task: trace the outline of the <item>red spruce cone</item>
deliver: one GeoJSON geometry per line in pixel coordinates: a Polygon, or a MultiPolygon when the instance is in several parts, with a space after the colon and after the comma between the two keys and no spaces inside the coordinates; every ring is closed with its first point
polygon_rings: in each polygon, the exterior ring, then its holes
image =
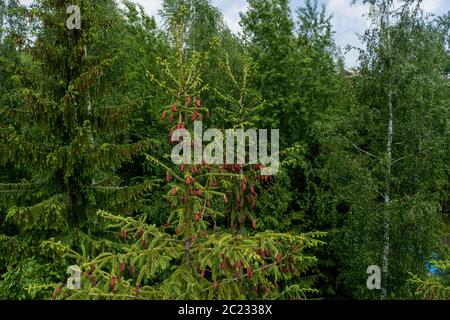
{"type": "Polygon", "coordinates": [[[142,237],[143,233],[142,227],[140,225],[137,232],[137,237],[140,239],[142,237]]]}

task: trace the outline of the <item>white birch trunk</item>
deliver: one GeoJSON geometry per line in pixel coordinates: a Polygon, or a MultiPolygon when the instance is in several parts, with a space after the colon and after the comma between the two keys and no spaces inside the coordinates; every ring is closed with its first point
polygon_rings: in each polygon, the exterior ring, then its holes
{"type": "Polygon", "coordinates": [[[392,93],[391,88],[389,88],[388,95],[388,117],[387,140],[387,159],[386,182],[386,187],[384,197],[385,204],[384,217],[384,245],[383,250],[382,263],[383,281],[381,298],[382,300],[386,299],[387,295],[387,282],[389,266],[390,237],[389,226],[390,228],[389,210],[388,212],[387,207],[390,201],[390,186],[391,176],[392,154],[393,132],[393,114],[392,97],[392,93]]]}
{"type": "MultiPolygon", "coordinates": [[[[390,220],[388,208],[387,208],[390,202],[390,193],[392,158],[393,132],[394,132],[393,124],[394,118],[393,112],[392,91],[392,85],[391,81],[388,81],[387,104],[388,119],[387,128],[387,143],[386,150],[387,154],[386,177],[386,182],[384,198],[385,205],[384,210],[384,227],[382,265],[382,278],[381,299],[384,300],[387,298],[387,289],[389,269],[390,238],[390,220]]],[[[383,14],[386,20],[385,25],[387,33],[387,41],[385,50],[385,54],[390,55],[390,26],[389,11],[390,3],[389,1],[386,8],[386,3],[383,9],[383,14]]],[[[387,72],[391,72],[388,69],[387,72]]]]}
{"type": "MultiPolygon", "coordinates": [[[[88,114],[91,115],[92,108],[91,99],[89,92],[89,90],[87,94],[88,100],[88,114]]],[[[90,134],[90,137],[91,147],[94,148],[95,142],[92,131],[90,134]]],[[[87,59],[88,55],[87,44],[86,46],[85,44],[84,49],[84,55],[87,59]]]]}

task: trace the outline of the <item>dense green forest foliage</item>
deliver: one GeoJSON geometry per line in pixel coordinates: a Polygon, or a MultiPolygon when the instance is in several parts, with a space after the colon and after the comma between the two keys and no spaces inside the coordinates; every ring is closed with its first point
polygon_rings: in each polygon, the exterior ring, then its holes
{"type": "Polygon", "coordinates": [[[248,0],[248,11],[241,13],[242,34],[233,34],[223,21],[222,13],[207,0],[163,0],[161,25],[130,0],[36,0],[27,8],[15,0],[0,0],[0,299],[308,299],[312,298],[365,299],[450,299],[450,125],[450,58],[449,41],[450,15],[428,17],[420,10],[420,0],[404,0],[394,7],[393,0],[371,0],[370,26],[361,36],[365,48],[359,49],[359,66],[346,70],[341,49],[334,42],[332,21],[325,7],[312,0],[306,0],[292,13],[288,0],[248,0]],[[185,128],[192,132],[197,119],[210,129],[280,129],[280,167],[276,176],[261,175],[261,164],[174,164],[171,159],[173,129],[185,128]],[[367,268],[374,265],[381,268],[381,288],[369,290],[367,268]],[[70,4],[81,9],[81,28],[70,29],[66,24],[70,4]],[[80,266],[80,288],[67,286],[68,266],[80,266]],[[425,265],[433,264],[439,271],[431,276],[425,265]]]}

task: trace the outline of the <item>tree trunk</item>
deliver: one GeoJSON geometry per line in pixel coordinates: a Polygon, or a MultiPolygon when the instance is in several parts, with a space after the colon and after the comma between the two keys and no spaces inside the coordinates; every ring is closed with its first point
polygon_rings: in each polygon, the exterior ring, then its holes
{"type": "MultiPolygon", "coordinates": [[[[88,113],[88,117],[90,117],[92,112],[92,106],[90,94],[88,89],[87,96],[88,104],[87,109],[88,113]]],[[[95,143],[93,133],[91,130],[90,137],[91,147],[94,148],[95,143]]],[[[85,58],[88,58],[88,52],[87,45],[84,45],[84,54],[85,58]]]]}
{"type": "Polygon", "coordinates": [[[387,157],[386,180],[386,187],[384,197],[385,204],[384,213],[384,244],[382,262],[383,281],[381,298],[382,300],[386,299],[387,295],[387,286],[389,263],[390,239],[389,229],[390,223],[388,207],[390,200],[390,186],[391,176],[392,154],[393,132],[393,114],[392,97],[392,93],[391,88],[389,88],[388,95],[388,119],[387,142],[387,157]]]}
{"type": "MultiPolygon", "coordinates": [[[[384,300],[387,298],[387,290],[389,270],[390,235],[390,220],[388,206],[390,202],[391,174],[392,162],[393,129],[393,123],[394,117],[393,112],[392,89],[392,83],[390,79],[387,83],[388,86],[387,91],[387,111],[388,115],[387,134],[387,146],[386,182],[384,198],[384,233],[383,238],[384,244],[383,244],[382,267],[382,278],[381,299],[384,300]]],[[[386,29],[387,33],[387,41],[384,54],[386,55],[387,72],[389,72],[390,63],[389,62],[391,50],[390,39],[390,11],[389,13],[390,1],[387,5],[385,4],[383,8],[383,16],[386,18],[385,23],[382,23],[386,29]]]]}

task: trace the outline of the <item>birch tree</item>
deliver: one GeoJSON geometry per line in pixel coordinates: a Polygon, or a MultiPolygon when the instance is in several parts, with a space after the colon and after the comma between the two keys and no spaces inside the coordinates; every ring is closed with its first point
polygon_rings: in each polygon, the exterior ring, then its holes
{"type": "Polygon", "coordinates": [[[315,203],[318,215],[337,217],[332,226],[336,231],[330,244],[330,249],[335,256],[338,270],[337,282],[340,290],[344,295],[385,299],[412,296],[414,288],[407,284],[408,272],[425,273],[425,261],[433,251],[439,251],[442,232],[442,205],[448,185],[448,156],[446,152],[448,140],[448,103],[445,97],[446,86],[443,74],[446,57],[442,39],[434,29],[433,22],[422,14],[419,1],[403,1],[399,3],[388,0],[370,2],[378,10],[372,10],[373,25],[362,37],[367,49],[360,50],[360,66],[356,75],[350,78],[357,100],[354,105],[334,110],[329,123],[323,122],[316,129],[322,141],[324,167],[316,171],[321,179],[321,188],[315,203]],[[382,291],[369,291],[365,285],[367,267],[372,264],[379,265],[382,270],[382,291]]]}

